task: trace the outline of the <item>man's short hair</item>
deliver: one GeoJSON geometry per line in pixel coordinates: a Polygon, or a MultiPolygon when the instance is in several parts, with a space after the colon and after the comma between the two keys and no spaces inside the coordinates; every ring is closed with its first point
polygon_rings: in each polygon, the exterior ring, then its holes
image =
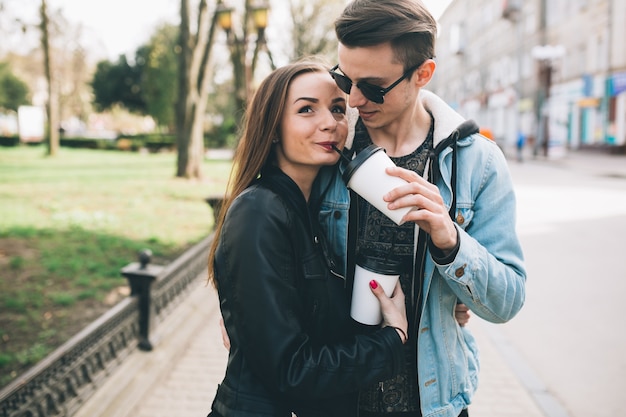
{"type": "Polygon", "coordinates": [[[405,70],[435,56],[435,41],[437,34],[437,23],[433,17],[420,0],[353,0],[344,10],[335,22],[335,30],[339,42],[348,48],[373,46],[390,42],[396,59],[403,64],[405,70]]]}

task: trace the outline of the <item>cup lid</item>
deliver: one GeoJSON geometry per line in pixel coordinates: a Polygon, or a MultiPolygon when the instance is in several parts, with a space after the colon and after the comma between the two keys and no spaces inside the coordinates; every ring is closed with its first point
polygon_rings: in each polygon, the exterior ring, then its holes
{"type": "Polygon", "coordinates": [[[342,176],[345,183],[347,184],[356,170],[372,155],[377,152],[384,148],[371,144],[358,153],[355,158],[348,163],[344,172],[342,176]]]}
{"type": "Polygon", "coordinates": [[[356,260],[356,264],[362,268],[372,272],[381,274],[386,275],[396,275],[400,274],[402,267],[402,262],[394,259],[387,259],[378,257],[368,256],[362,254],[358,254],[356,260]]]}

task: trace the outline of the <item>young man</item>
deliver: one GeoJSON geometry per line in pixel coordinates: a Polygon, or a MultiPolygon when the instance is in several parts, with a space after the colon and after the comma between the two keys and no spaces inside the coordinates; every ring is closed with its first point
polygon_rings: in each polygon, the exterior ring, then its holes
{"type": "Polygon", "coordinates": [[[349,105],[359,111],[353,139],[344,152],[351,156],[371,144],[383,147],[398,167],[387,171],[409,182],[386,195],[391,209],[416,205],[417,209],[404,216],[405,223],[399,227],[363,199],[348,191],[339,181],[326,190],[325,203],[320,218],[325,224],[336,255],[344,254],[339,270],[351,271],[356,255],[393,257],[403,262],[404,270],[400,279],[406,298],[410,340],[406,345],[407,368],[399,375],[362,392],[360,396],[360,416],[399,416],[450,417],[465,416],[477,385],[478,355],[473,336],[455,320],[455,306],[462,302],[480,317],[495,323],[509,321],[524,304],[526,275],[521,247],[515,231],[515,195],[505,158],[495,144],[479,134],[476,124],[465,120],[435,95],[423,89],[432,78],[436,65],[434,61],[436,22],[419,0],[353,0],[334,24],[339,43],[339,64],[330,71],[338,86],[349,95],[349,105]]]}

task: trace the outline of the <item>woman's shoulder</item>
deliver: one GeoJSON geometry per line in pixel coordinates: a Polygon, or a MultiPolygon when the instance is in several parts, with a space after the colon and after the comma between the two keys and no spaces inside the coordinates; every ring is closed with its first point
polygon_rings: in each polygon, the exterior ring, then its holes
{"type": "Polygon", "coordinates": [[[242,223],[247,225],[254,224],[258,226],[262,223],[280,223],[287,222],[290,217],[287,206],[276,192],[268,188],[258,184],[254,184],[246,189],[238,196],[234,199],[232,204],[229,208],[226,217],[226,221],[231,224],[242,223]]]}
{"type": "Polygon", "coordinates": [[[282,200],[276,191],[273,190],[258,183],[257,183],[250,186],[234,199],[230,209],[236,210],[249,211],[262,211],[270,207],[277,209],[283,206],[282,200]]]}

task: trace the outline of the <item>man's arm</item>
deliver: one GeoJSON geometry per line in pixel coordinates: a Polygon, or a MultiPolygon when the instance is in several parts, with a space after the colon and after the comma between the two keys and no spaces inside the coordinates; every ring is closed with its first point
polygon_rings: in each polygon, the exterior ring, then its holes
{"type": "Polygon", "coordinates": [[[388,169],[386,173],[404,178],[408,183],[391,191],[385,198],[393,209],[412,205],[420,208],[405,215],[404,220],[413,221],[430,235],[431,244],[438,250],[431,250],[438,270],[461,301],[479,316],[491,322],[507,322],[521,309],[525,299],[525,283],[526,275],[521,247],[515,229],[515,199],[512,182],[503,155],[495,151],[491,156],[490,163],[482,165],[482,169],[471,173],[477,177],[472,194],[474,203],[471,209],[471,220],[466,223],[464,229],[452,222],[438,188],[412,171],[396,167],[388,169]]]}

